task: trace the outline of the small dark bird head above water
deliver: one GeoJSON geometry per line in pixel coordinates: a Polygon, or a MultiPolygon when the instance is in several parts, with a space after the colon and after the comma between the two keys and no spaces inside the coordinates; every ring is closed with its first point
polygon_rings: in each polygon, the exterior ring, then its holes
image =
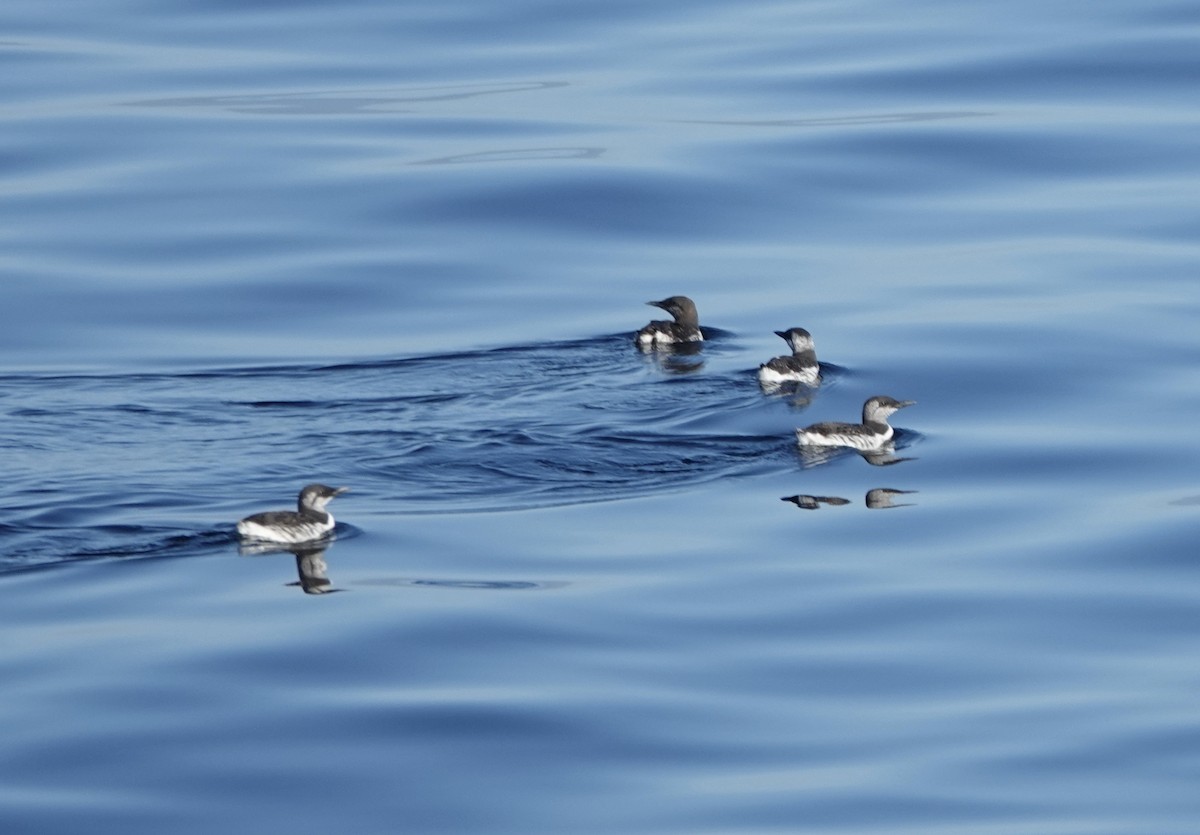
{"type": "Polygon", "coordinates": [[[912,400],[901,401],[889,396],[873,396],[863,403],[863,423],[886,423],[888,417],[897,411],[908,406],[915,405],[916,401],[912,400]]]}
{"type": "Polygon", "coordinates": [[[349,487],[331,487],[317,483],[312,483],[303,488],[299,495],[298,502],[298,510],[302,513],[309,511],[323,512],[325,505],[334,498],[348,491],[349,487]]]}
{"type": "Polygon", "coordinates": [[[814,344],[812,336],[805,328],[794,327],[784,331],[774,331],[775,334],[783,339],[791,348],[794,353],[800,353],[806,351],[814,351],[814,344]]]}
{"type": "Polygon", "coordinates": [[[673,296],[662,300],[646,302],[647,305],[658,307],[669,313],[678,324],[686,326],[698,327],[698,315],[695,303],[687,296],[673,296]]]}

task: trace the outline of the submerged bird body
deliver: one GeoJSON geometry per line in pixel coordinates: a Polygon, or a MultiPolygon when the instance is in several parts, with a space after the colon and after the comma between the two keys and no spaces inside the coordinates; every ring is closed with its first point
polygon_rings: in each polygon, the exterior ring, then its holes
{"type": "Polygon", "coordinates": [[[875,396],[865,402],[863,408],[863,422],[859,424],[829,422],[816,424],[796,430],[798,444],[810,446],[828,446],[851,447],[863,451],[877,450],[889,443],[895,434],[887,420],[890,415],[902,408],[913,405],[916,401],[900,401],[887,396],[875,396]]]}
{"type": "Polygon", "coordinates": [[[786,331],[774,332],[786,341],[792,349],[792,355],[776,357],[759,366],[758,377],[760,383],[766,386],[775,386],[788,382],[796,382],[811,385],[819,381],[820,371],[811,334],[803,328],[792,328],[786,331]]]}
{"type": "Polygon", "coordinates": [[[348,489],[344,487],[333,488],[320,484],[309,484],[299,494],[297,511],[271,511],[254,514],[239,521],[237,525],[237,533],[245,538],[282,543],[301,543],[319,539],[333,530],[335,523],[334,516],[324,509],[328,502],[348,489]]]}
{"type": "Polygon", "coordinates": [[[640,347],[650,348],[681,343],[699,342],[704,339],[699,326],[696,307],[693,301],[685,296],[673,296],[662,300],[647,302],[648,305],[659,307],[672,315],[673,321],[658,320],[652,321],[637,332],[635,340],[640,347]]]}

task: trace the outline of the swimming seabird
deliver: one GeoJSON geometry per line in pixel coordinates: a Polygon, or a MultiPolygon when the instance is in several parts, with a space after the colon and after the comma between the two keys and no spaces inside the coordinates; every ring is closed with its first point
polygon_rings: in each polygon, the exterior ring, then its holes
{"type": "Polygon", "coordinates": [[[889,416],[900,409],[915,404],[916,401],[900,401],[888,396],[875,396],[868,399],[863,405],[863,422],[858,424],[830,422],[820,423],[796,430],[798,443],[802,445],[851,447],[863,451],[877,450],[885,446],[894,437],[894,431],[887,421],[889,416]]]}
{"type": "Polygon", "coordinates": [[[237,525],[237,532],[244,538],[284,543],[300,543],[318,539],[334,529],[335,521],[331,513],[324,509],[328,502],[350,489],[346,487],[333,488],[315,482],[303,488],[298,496],[298,511],[270,511],[254,514],[239,521],[237,525]]]}
{"type": "Polygon", "coordinates": [[[793,353],[789,356],[778,356],[759,366],[758,379],[764,387],[774,387],[786,382],[797,382],[809,385],[815,384],[819,379],[820,370],[811,334],[803,328],[794,327],[784,331],[775,331],[791,348],[793,353]]]}
{"type": "Polygon", "coordinates": [[[673,296],[662,300],[647,302],[648,305],[659,307],[672,315],[674,321],[654,320],[637,332],[635,340],[640,347],[649,348],[680,343],[699,342],[704,339],[699,326],[697,310],[693,301],[685,296],[673,296]]]}

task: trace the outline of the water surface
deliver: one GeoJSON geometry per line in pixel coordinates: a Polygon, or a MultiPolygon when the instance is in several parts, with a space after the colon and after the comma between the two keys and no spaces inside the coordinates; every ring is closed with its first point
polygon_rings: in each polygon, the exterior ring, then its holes
{"type": "Polygon", "coordinates": [[[0,10],[4,130],[0,140],[0,321],[2,677],[0,827],[6,832],[516,832],[1193,833],[1199,811],[1195,536],[1200,493],[1188,431],[1199,406],[1195,229],[1200,228],[1196,12],[1189,4],[738,3],[646,4],[176,4],[170,9],[114,0],[64,15],[24,1],[0,10]],[[287,504],[312,480],[344,485],[336,540],[301,554],[239,549],[232,526],[241,515],[287,504]],[[893,460],[801,455],[792,429],[815,421],[855,419],[867,395],[909,398],[893,460]],[[644,356],[629,338],[655,312],[642,303],[679,292],[695,298],[709,336],[699,353],[644,356]],[[753,370],[784,347],[772,330],[810,329],[825,369],[820,387],[765,394],[753,370]]]}

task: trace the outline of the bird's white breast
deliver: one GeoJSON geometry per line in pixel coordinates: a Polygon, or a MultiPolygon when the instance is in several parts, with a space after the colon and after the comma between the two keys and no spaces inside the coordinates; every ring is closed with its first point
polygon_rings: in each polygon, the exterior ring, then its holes
{"type": "Polygon", "coordinates": [[[237,530],[241,536],[260,540],[283,543],[299,543],[311,541],[320,538],[333,529],[334,523],[332,515],[327,514],[327,522],[308,521],[283,525],[263,525],[251,520],[243,520],[238,523],[237,530]]]}
{"type": "Polygon", "coordinates": [[[798,382],[808,384],[816,383],[818,376],[818,368],[810,367],[799,370],[790,370],[782,372],[765,364],[759,367],[758,378],[764,384],[778,384],[786,382],[798,382]]]}
{"type": "Polygon", "coordinates": [[[894,432],[889,426],[885,432],[875,433],[861,433],[815,432],[802,429],[797,430],[797,441],[801,445],[836,447],[849,447],[861,450],[876,450],[887,444],[892,439],[894,432]]]}
{"type": "Polygon", "coordinates": [[[680,339],[669,329],[647,328],[639,332],[637,338],[638,344],[643,347],[691,342],[703,341],[702,335],[697,332],[692,338],[680,339]]]}

